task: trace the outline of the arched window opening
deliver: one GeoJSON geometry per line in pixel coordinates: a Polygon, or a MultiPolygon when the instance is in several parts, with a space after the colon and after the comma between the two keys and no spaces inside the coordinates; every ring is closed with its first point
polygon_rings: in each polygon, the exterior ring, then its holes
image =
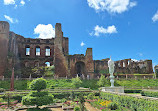
{"type": "Polygon", "coordinates": [[[26,48],[26,56],[29,56],[30,54],[30,46],[26,46],[25,50],[26,48]]]}
{"type": "Polygon", "coordinates": [[[49,67],[50,67],[50,62],[45,62],[46,66],[49,67]]]}
{"type": "Polygon", "coordinates": [[[46,56],[50,56],[50,47],[46,47],[45,54],[46,56]]]}
{"type": "Polygon", "coordinates": [[[40,47],[38,45],[36,48],[36,56],[40,56],[40,47]]]}

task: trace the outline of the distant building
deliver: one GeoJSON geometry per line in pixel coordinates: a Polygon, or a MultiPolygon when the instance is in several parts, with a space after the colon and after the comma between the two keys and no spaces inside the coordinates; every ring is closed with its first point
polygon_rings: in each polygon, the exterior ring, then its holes
{"type": "MultiPolygon", "coordinates": [[[[87,75],[91,78],[97,77],[101,73],[108,73],[108,66],[107,61],[108,63],[109,58],[101,60],[93,60],[92,48],[87,48],[86,53],[85,55],[81,54],[69,55],[69,41],[68,37],[63,37],[63,33],[62,31],[61,24],[60,23],[56,23],[55,28],[55,38],[49,39],[38,39],[26,38],[22,36],[10,31],[9,27],[9,23],[4,21],[0,21],[0,72],[0,76],[2,76],[10,71],[11,71],[12,67],[15,67],[15,72],[21,73],[21,77],[24,77],[24,73],[28,73],[29,72],[25,69],[28,68],[32,69],[30,68],[49,65],[47,66],[54,65],[55,67],[55,75],[59,77],[76,77],[77,74],[84,75],[84,77],[87,77],[87,75]]],[[[153,73],[152,64],[152,60],[136,61],[131,60],[133,59],[123,59],[125,60],[115,61],[115,73],[124,73],[128,74],[137,73],[145,73],[150,74],[148,73],[153,73]]]]}

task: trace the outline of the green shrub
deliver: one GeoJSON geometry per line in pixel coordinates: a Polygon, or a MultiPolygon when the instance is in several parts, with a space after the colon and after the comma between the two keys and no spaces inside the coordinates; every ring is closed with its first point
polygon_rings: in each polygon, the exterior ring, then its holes
{"type": "Polygon", "coordinates": [[[27,105],[34,105],[32,106],[36,105],[39,106],[46,105],[52,103],[53,103],[53,97],[50,95],[44,95],[46,96],[39,97],[25,96],[22,98],[22,104],[27,105]]]}
{"type": "Polygon", "coordinates": [[[107,83],[109,86],[110,81],[109,83],[109,79],[108,81],[103,74],[102,74],[98,82],[97,83],[98,86],[101,87],[107,86],[107,83]]]}
{"type": "Polygon", "coordinates": [[[77,106],[75,106],[74,109],[74,111],[80,111],[80,108],[77,106]]]}
{"type": "Polygon", "coordinates": [[[0,93],[4,92],[6,90],[4,88],[0,88],[0,93]]]}
{"type": "Polygon", "coordinates": [[[158,92],[156,91],[141,91],[141,95],[143,96],[154,97],[158,98],[158,92]]]}
{"type": "Polygon", "coordinates": [[[84,111],[85,107],[84,102],[85,102],[84,98],[83,93],[80,93],[79,96],[79,103],[81,111],[84,111]]]}
{"type": "Polygon", "coordinates": [[[33,91],[28,94],[28,95],[23,97],[22,100],[22,104],[25,105],[36,105],[38,109],[39,106],[46,105],[52,103],[53,103],[53,96],[48,94],[49,93],[45,91],[41,92],[42,89],[45,89],[47,84],[46,85],[46,80],[41,78],[35,80],[33,80],[30,85],[30,87],[32,90],[36,90],[38,91],[33,91]]]}
{"type": "Polygon", "coordinates": [[[75,77],[77,78],[72,78],[72,84],[73,84],[75,88],[79,88],[82,83],[82,82],[79,77],[75,77]]]}
{"type": "Polygon", "coordinates": [[[118,106],[117,105],[115,102],[110,102],[112,103],[109,103],[107,107],[112,110],[116,110],[118,106]]]}
{"type": "Polygon", "coordinates": [[[72,92],[70,94],[70,99],[73,101],[75,98],[75,94],[76,93],[72,92]]]}
{"type": "Polygon", "coordinates": [[[43,89],[46,89],[47,84],[45,79],[41,78],[40,78],[33,80],[30,85],[29,87],[31,90],[35,90],[39,91],[43,89]]]}
{"type": "Polygon", "coordinates": [[[0,102],[4,101],[3,100],[3,98],[0,98],[0,102]]]}
{"type": "Polygon", "coordinates": [[[12,99],[17,100],[19,101],[17,102],[21,102],[23,95],[19,94],[15,94],[11,96],[12,99]]]}
{"type": "Polygon", "coordinates": [[[87,98],[91,100],[93,100],[95,95],[94,93],[90,93],[87,98]]]}
{"type": "Polygon", "coordinates": [[[36,92],[38,91],[33,91],[29,93],[29,96],[36,97],[41,97],[47,95],[48,95],[48,91],[36,92]]]}

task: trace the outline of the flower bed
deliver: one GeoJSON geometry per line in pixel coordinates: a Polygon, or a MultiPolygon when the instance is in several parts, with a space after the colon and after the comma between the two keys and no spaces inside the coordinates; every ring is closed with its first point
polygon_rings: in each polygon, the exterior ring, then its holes
{"type": "Polygon", "coordinates": [[[141,92],[142,97],[143,96],[154,97],[158,98],[158,89],[157,91],[155,90],[156,91],[148,90],[144,90],[142,91],[141,92]]]}
{"type": "Polygon", "coordinates": [[[156,111],[158,108],[158,99],[143,97],[134,96],[127,94],[112,93],[111,91],[111,93],[107,92],[101,92],[101,95],[102,99],[109,100],[110,100],[117,103],[120,106],[126,107],[132,110],[133,111],[156,111]]]}

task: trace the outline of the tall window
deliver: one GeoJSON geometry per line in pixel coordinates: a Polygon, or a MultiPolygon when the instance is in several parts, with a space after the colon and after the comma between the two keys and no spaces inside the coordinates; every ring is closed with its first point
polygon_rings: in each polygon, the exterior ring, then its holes
{"type": "Polygon", "coordinates": [[[123,61],[123,67],[125,67],[125,63],[123,61]]]}
{"type": "Polygon", "coordinates": [[[26,48],[26,55],[30,55],[30,48],[26,48]]]}
{"type": "Polygon", "coordinates": [[[40,56],[40,47],[36,47],[36,56],[40,56]]]}
{"type": "Polygon", "coordinates": [[[30,47],[28,46],[26,46],[25,50],[26,48],[26,55],[29,56],[30,54],[30,47]]]}
{"type": "Polygon", "coordinates": [[[50,67],[50,62],[45,62],[46,66],[49,67],[50,67]]]}
{"type": "Polygon", "coordinates": [[[46,47],[46,51],[45,54],[46,56],[50,56],[50,48],[48,47],[46,47]]]}

